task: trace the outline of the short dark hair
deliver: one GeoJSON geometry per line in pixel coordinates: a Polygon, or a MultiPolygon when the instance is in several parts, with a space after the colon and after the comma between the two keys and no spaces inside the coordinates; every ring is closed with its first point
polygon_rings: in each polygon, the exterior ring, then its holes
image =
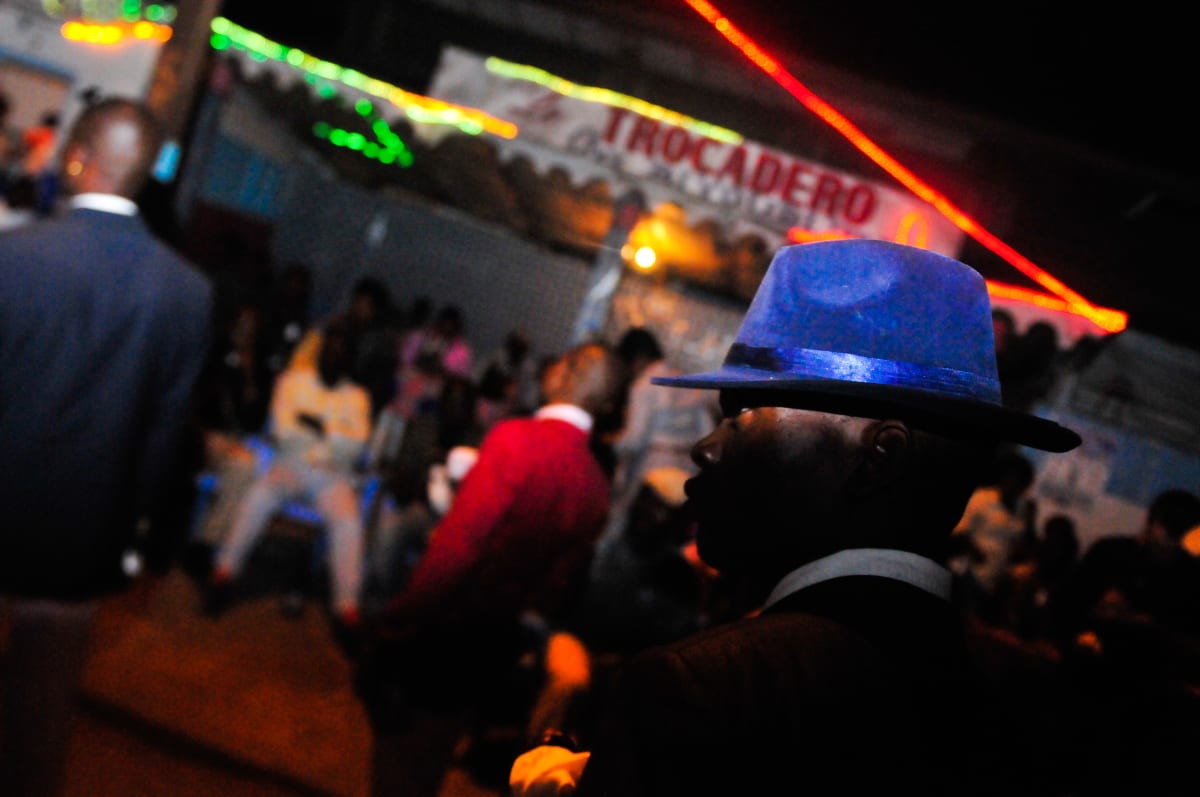
{"type": "Polygon", "coordinates": [[[619,357],[627,363],[639,358],[654,360],[663,359],[663,352],[662,347],[654,333],[645,327],[632,327],[625,332],[618,343],[616,351],[619,357]]]}
{"type": "Polygon", "coordinates": [[[1168,489],[1158,494],[1153,500],[1148,510],[1147,517],[1148,522],[1161,524],[1169,537],[1174,540],[1180,539],[1187,531],[1200,524],[1200,497],[1190,491],[1182,489],[1168,489]]]}
{"type": "Polygon", "coordinates": [[[377,278],[371,277],[362,277],[353,286],[352,294],[353,298],[364,297],[370,298],[381,311],[390,309],[391,299],[390,292],[384,282],[377,278]]]}

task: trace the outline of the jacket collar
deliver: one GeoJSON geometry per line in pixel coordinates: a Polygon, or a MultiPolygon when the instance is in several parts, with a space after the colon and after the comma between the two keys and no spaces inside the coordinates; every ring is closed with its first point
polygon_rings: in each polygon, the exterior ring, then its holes
{"type": "Polygon", "coordinates": [[[891,549],[864,549],[844,550],[802,565],[784,576],[772,591],[764,604],[764,609],[807,586],[844,576],[868,575],[902,581],[944,600],[950,600],[952,576],[949,570],[933,560],[910,552],[891,549]]]}

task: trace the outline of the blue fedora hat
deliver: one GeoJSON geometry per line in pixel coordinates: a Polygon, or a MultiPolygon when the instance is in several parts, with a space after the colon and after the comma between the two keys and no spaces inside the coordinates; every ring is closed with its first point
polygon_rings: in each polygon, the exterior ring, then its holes
{"type": "Polygon", "coordinates": [[[780,392],[780,404],[858,415],[897,413],[917,425],[1051,451],[1068,451],[1081,443],[1079,435],[1055,422],[1003,406],[996,364],[990,302],[984,280],[975,270],[951,258],[916,247],[874,240],[843,240],[786,246],[777,252],[761,283],[721,367],[708,372],[652,379],[655,384],[678,387],[780,392]]]}

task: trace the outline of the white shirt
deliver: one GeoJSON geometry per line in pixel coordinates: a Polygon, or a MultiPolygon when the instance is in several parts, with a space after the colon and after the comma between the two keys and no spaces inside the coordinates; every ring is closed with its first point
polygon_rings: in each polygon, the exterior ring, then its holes
{"type": "Polygon", "coordinates": [[[69,207],[87,209],[129,216],[137,215],[138,209],[136,203],[127,198],[111,194],[93,193],[82,193],[72,196],[68,202],[69,207]]]}
{"type": "Polygon", "coordinates": [[[552,418],[566,422],[578,428],[586,434],[592,431],[594,420],[590,413],[575,405],[559,403],[544,406],[535,412],[534,417],[538,419],[552,418]]]}

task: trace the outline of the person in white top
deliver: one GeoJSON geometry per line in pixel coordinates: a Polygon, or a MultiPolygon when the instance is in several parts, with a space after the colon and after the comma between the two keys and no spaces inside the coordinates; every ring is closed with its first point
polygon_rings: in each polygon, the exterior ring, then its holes
{"type": "Polygon", "coordinates": [[[290,499],[305,498],[313,503],[330,530],[335,618],[347,629],[359,626],[364,563],[363,523],[355,488],[356,472],[371,430],[370,399],[366,390],[347,377],[350,350],[348,333],[340,321],[333,321],[325,328],[316,369],[298,367],[282,373],[273,391],[270,423],[276,451],[270,468],[250,488],[237,511],[227,537],[216,549],[205,609],[209,615],[219,615],[228,605],[232,584],[275,513],[290,499]]]}
{"type": "Polygon", "coordinates": [[[1003,594],[1010,580],[1010,567],[1032,555],[1036,532],[1036,503],[1029,495],[1036,474],[1032,462],[1018,451],[1006,449],[996,458],[995,475],[974,491],[954,531],[951,546],[957,552],[947,561],[959,581],[960,593],[958,598],[963,609],[978,619],[997,624],[1002,623],[1003,594]]]}

